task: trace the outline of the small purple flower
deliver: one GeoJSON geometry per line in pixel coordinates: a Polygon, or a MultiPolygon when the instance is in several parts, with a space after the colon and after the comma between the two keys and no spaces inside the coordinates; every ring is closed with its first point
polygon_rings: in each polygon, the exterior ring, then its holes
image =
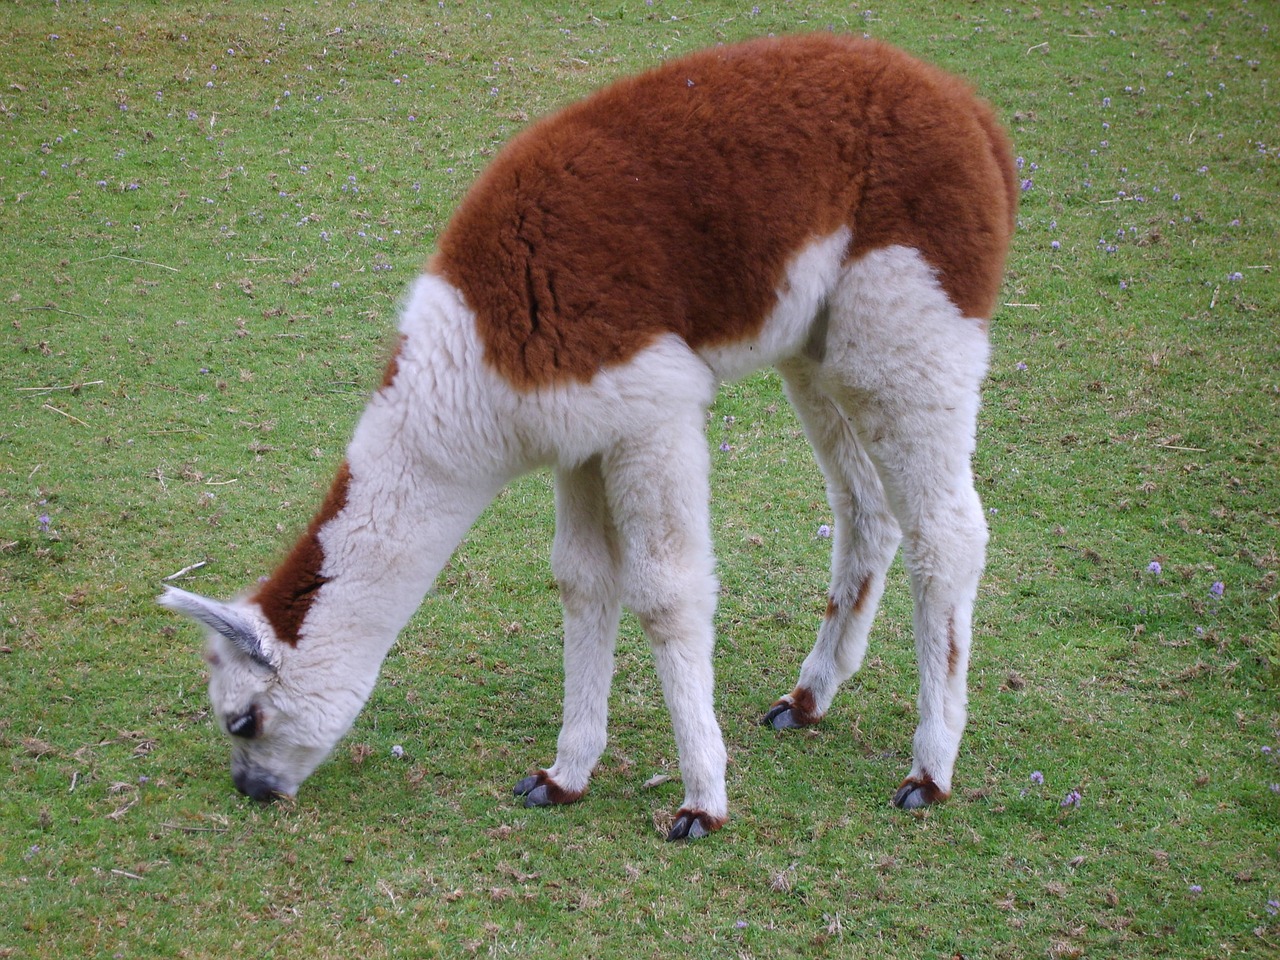
{"type": "Polygon", "coordinates": [[[731,451],[732,449],[731,445],[726,441],[719,444],[719,450],[726,453],[731,451]]]}
{"type": "Polygon", "coordinates": [[[1033,181],[1029,178],[1021,180],[1021,189],[1023,192],[1027,192],[1031,190],[1033,186],[1033,181]]]}
{"type": "Polygon", "coordinates": [[[49,533],[51,526],[51,517],[46,513],[39,516],[37,521],[40,527],[42,533],[49,533]]]}
{"type": "Polygon", "coordinates": [[[1016,364],[1015,369],[1019,371],[1024,371],[1028,369],[1028,365],[1024,362],[1020,362],[1016,364]]]}
{"type": "MultiPolygon", "coordinates": [[[[741,920],[736,921],[735,926],[738,929],[744,929],[749,926],[748,922],[740,919],[741,920]]],[[[754,8],[758,12],[759,8],[754,8]]]]}
{"type": "Polygon", "coordinates": [[[1152,561],[1147,568],[1147,572],[1156,575],[1160,575],[1162,572],[1162,565],[1157,561],[1152,561]]]}
{"type": "Polygon", "coordinates": [[[1280,900],[1268,900],[1265,906],[1267,913],[1272,916],[1280,915],[1280,900]]]}
{"type": "Polygon", "coordinates": [[[1238,282],[1243,280],[1243,274],[1237,271],[1232,273],[1228,275],[1227,280],[1233,282],[1238,282]]]}
{"type": "Polygon", "coordinates": [[[827,524],[823,524],[818,527],[817,534],[818,537],[824,539],[830,538],[831,534],[831,528],[827,524]]]}
{"type": "Polygon", "coordinates": [[[1078,790],[1072,790],[1066,794],[1060,803],[1060,808],[1079,807],[1082,801],[1082,796],[1078,790]]]}
{"type": "Polygon", "coordinates": [[[1215,581],[1211,586],[1209,590],[1210,594],[1215,597],[1219,597],[1223,596],[1225,588],[1223,582],[1219,581],[1215,581]]]}
{"type": "Polygon", "coordinates": [[[1037,785],[1043,785],[1044,781],[1044,776],[1042,772],[1038,770],[1031,772],[1030,778],[1031,782],[1037,785]]]}
{"type": "Polygon", "coordinates": [[[1203,892],[1201,885],[1197,884],[1191,884],[1189,887],[1189,892],[1197,895],[1203,892]]]}
{"type": "Polygon", "coordinates": [[[1056,240],[1052,240],[1050,244],[1051,250],[1059,250],[1061,246],[1060,241],[1056,240]]]}

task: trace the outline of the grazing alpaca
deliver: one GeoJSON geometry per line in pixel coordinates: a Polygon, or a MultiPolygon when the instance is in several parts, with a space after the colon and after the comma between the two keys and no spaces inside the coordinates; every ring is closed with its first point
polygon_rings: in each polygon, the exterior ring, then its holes
{"type": "Polygon", "coordinates": [[[563,724],[554,763],[514,787],[531,807],[581,798],[606,743],[607,706],[620,608],[634,610],[649,637],[677,742],[685,796],[668,838],[701,837],[726,820],[725,750],[713,709],[713,616],[717,591],[709,529],[706,412],[719,383],[772,364],[779,369],[825,475],[835,526],[829,606],[796,685],[764,717],[777,729],[815,724],[861,661],[887,568],[901,541],[912,588],[920,683],[913,766],[892,799],[910,809],[947,798],[965,718],[971,617],[987,533],[970,466],[991,315],[1014,222],[1017,188],[1008,144],[990,109],[961,82],[886,45],[830,35],[808,35],[709,49],[620,82],[529,127],[500,153],[465,198],[403,304],[398,348],[359,422],[327,500],[281,566],[247,598],[222,603],[170,588],[160,602],[207,625],[212,709],[231,739],[234,784],[255,799],[293,793],[347,731],[369,695],[389,649],[472,522],[512,477],[547,464],[555,470],[557,526],[552,559],[565,613],[563,724]]]}

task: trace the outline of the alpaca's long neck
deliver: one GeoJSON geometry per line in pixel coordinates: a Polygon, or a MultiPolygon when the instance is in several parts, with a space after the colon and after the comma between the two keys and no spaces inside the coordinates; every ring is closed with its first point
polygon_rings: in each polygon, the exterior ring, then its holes
{"type": "Polygon", "coordinates": [[[419,605],[463,537],[497,491],[497,483],[415,472],[412,483],[405,481],[405,464],[387,458],[363,471],[358,460],[352,464],[346,507],[317,533],[324,557],[320,570],[323,581],[302,625],[299,649],[312,645],[318,655],[376,668],[419,605]]]}
{"type": "Polygon", "coordinates": [[[493,439],[500,433],[489,372],[484,368],[467,314],[439,283],[424,277],[404,307],[401,344],[383,385],[373,396],[360,418],[345,460],[320,511],[285,561],[253,596],[281,641],[292,644],[302,659],[321,658],[372,675],[473,522],[518,467],[508,444],[493,439]]]}

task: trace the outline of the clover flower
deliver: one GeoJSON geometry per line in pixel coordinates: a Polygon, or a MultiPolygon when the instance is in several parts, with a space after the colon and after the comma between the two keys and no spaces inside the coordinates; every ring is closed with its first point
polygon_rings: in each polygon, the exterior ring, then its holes
{"type": "Polygon", "coordinates": [[[1079,807],[1082,801],[1082,796],[1078,790],[1072,790],[1066,794],[1060,802],[1060,808],[1079,807]]]}
{"type": "Polygon", "coordinates": [[[1162,565],[1157,561],[1152,561],[1147,568],[1147,572],[1156,575],[1160,575],[1162,572],[1162,565]]]}
{"type": "Polygon", "coordinates": [[[1215,581],[1211,586],[1209,590],[1211,596],[1218,597],[1222,597],[1225,589],[1223,582],[1219,581],[1215,581]]]}

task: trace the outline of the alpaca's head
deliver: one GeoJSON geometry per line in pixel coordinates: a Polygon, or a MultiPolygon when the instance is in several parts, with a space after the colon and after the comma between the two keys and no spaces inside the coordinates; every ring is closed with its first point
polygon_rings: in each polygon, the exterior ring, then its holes
{"type": "Polygon", "coordinates": [[[207,628],[206,660],[209,670],[209,694],[215,721],[232,743],[231,773],[236,788],[254,799],[269,800],[279,796],[290,796],[326,757],[349,728],[364,702],[351,678],[343,675],[330,663],[309,658],[296,647],[278,641],[272,629],[255,605],[247,602],[223,603],[171,587],[158,599],[162,605],[193,618],[207,628]]]}

